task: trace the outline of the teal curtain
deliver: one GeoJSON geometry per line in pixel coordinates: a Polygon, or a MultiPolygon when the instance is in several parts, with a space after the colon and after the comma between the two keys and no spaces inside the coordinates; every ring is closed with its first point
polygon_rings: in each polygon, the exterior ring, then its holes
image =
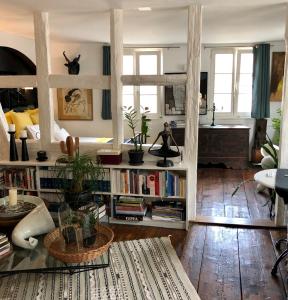
{"type": "MultiPolygon", "coordinates": [[[[111,91],[109,90],[102,90],[102,111],[101,113],[102,119],[107,120],[108,120],[112,119],[111,106],[111,91]]],[[[111,74],[110,57],[110,46],[103,46],[103,75],[109,75],[111,74]]]]}
{"type": "Polygon", "coordinates": [[[269,118],[270,116],[269,90],[269,86],[270,54],[270,44],[260,44],[253,47],[253,74],[252,97],[252,104],[251,117],[256,119],[269,118]]]}

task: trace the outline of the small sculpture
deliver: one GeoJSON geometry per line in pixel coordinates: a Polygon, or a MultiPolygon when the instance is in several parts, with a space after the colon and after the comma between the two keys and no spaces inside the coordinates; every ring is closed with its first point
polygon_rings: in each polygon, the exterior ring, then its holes
{"type": "Polygon", "coordinates": [[[68,73],[71,74],[78,75],[80,70],[80,66],[79,61],[81,55],[79,53],[78,57],[75,57],[71,62],[68,58],[65,53],[65,51],[63,51],[63,56],[64,56],[66,61],[68,62],[64,64],[68,69],[68,73]]]}
{"type": "Polygon", "coordinates": [[[34,236],[40,235],[49,232],[55,228],[54,222],[43,200],[38,197],[25,195],[23,197],[25,201],[32,203],[37,206],[17,224],[12,233],[12,240],[14,244],[20,247],[27,249],[33,249],[38,245],[38,240],[34,236]]]}
{"type": "Polygon", "coordinates": [[[68,155],[68,158],[71,159],[74,157],[74,153],[79,149],[79,137],[75,137],[75,143],[72,136],[68,136],[66,139],[66,148],[65,146],[65,142],[63,141],[60,142],[60,144],[61,152],[68,155]]]}
{"type": "Polygon", "coordinates": [[[171,160],[167,160],[167,157],[176,157],[180,156],[180,152],[176,142],[173,137],[168,123],[166,121],[164,124],[164,130],[159,133],[156,139],[148,151],[151,154],[155,156],[164,157],[164,160],[160,160],[157,162],[157,166],[162,167],[166,167],[173,166],[173,162],[171,160]],[[163,143],[161,147],[161,148],[156,149],[152,149],[155,144],[160,137],[162,137],[163,143]],[[170,147],[171,140],[175,145],[177,149],[177,151],[172,150],[170,147]]]}
{"type": "Polygon", "coordinates": [[[212,112],[212,122],[210,126],[216,126],[215,123],[215,112],[216,108],[215,103],[213,103],[212,112]]]}

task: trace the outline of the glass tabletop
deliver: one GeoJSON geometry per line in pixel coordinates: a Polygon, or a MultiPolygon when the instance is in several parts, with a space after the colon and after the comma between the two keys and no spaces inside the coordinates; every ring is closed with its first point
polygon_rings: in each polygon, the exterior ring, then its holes
{"type": "Polygon", "coordinates": [[[35,249],[31,250],[24,249],[13,245],[13,250],[11,254],[6,256],[0,257],[0,277],[12,274],[23,273],[31,273],[29,272],[38,273],[71,273],[94,269],[101,268],[109,266],[109,250],[101,255],[94,260],[87,263],[82,263],[78,264],[72,263],[67,264],[60,261],[49,254],[43,243],[45,235],[37,237],[38,241],[38,245],[35,249]]]}

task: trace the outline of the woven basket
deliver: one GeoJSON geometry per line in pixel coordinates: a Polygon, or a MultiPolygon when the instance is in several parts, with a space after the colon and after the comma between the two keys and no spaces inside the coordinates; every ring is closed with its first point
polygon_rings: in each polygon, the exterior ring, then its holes
{"type": "Polygon", "coordinates": [[[47,249],[50,255],[65,263],[75,263],[88,262],[94,260],[99,256],[100,256],[107,251],[113,241],[114,235],[113,231],[109,228],[100,224],[97,227],[96,242],[92,247],[86,248],[82,248],[77,250],[75,246],[71,251],[62,251],[64,242],[59,228],[56,229],[50,233],[47,234],[44,239],[44,245],[47,249]]]}

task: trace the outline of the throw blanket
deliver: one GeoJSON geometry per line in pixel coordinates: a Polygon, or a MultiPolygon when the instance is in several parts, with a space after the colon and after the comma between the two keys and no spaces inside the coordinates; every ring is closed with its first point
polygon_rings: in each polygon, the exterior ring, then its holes
{"type": "Polygon", "coordinates": [[[288,169],[277,169],[275,185],[275,190],[278,195],[283,198],[285,204],[288,204],[288,169]]]}
{"type": "Polygon", "coordinates": [[[179,300],[183,299],[200,300],[199,296],[188,278],[172,246],[169,238],[159,238],[113,243],[111,248],[110,267],[72,275],[57,274],[20,274],[0,279],[0,299],[22,300],[26,299],[49,300],[69,299],[73,300],[108,299],[120,299],[158,300],[175,299],[179,300]]]}

